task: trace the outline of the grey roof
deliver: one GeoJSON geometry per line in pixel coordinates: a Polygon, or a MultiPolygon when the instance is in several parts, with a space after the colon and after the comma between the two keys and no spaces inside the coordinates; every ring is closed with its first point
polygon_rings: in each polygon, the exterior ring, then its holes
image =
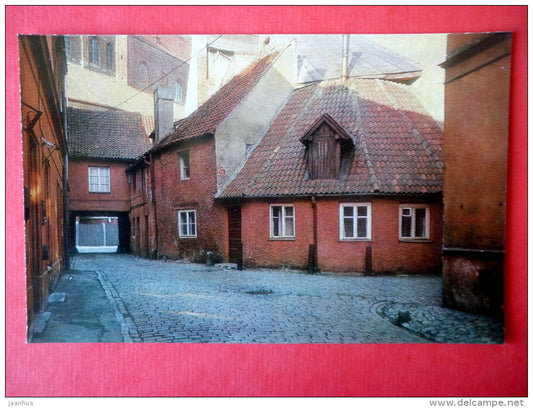
{"type": "Polygon", "coordinates": [[[75,158],[97,158],[130,160],[136,158],[148,150],[152,145],[145,128],[141,114],[116,110],[89,110],[69,107],[67,111],[68,141],[70,157],[75,158]]]}

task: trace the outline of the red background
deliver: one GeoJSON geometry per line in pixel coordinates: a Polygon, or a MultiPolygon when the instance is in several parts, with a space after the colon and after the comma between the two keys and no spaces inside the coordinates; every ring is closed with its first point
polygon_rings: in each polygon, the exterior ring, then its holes
{"type": "Polygon", "coordinates": [[[6,239],[6,397],[68,396],[433,396],[527,396],[527,30],[527,6],[159,6],[155,7],[121,6],[6,6],[6,239]],[[25,291],[20,119],[17,34],[101,34],[302,33],[382,33],[477,32],[481,31],[513,31],[512,79],[509,152],[508,215],[506,288],[506,345],[414,344],[293,345],[167,344],[25,344],[25,291]]]}

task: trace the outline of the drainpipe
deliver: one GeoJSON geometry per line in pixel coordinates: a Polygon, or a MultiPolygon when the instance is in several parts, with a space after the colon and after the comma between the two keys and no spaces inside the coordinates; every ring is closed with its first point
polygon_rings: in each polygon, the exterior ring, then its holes
{"type": "Polygon", "coordinates": [[[153,209],[154,227],[155,254],[150,254],[150,256],[156,259],[158,258],[159,243],[158,242],[159,232],[158,225],[157,210],[157,206],[155,194],[155,169],[153,153],[149,153],[150,168],[151,184],[151,204],[153,209]]]}
{"type": "Polygon", "coordinates": [[[315,273],[317,270],[317,264],[318,266],[317,258],[318,246],[317,248],[318,241],[317,218],[317,209],[316,200],[314,196],[311,199],[312,208],[313,212],[313,244],[310,245],[309,250],[308,273],[315,273]]]}

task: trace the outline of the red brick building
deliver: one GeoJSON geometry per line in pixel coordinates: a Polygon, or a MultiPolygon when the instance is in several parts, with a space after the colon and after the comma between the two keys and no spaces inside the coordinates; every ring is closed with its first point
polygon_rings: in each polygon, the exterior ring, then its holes
{"type": "Polygon", "coordinates": [[[426,113],[408,86],[382,80],[362,79],[341,79],[320,82],[295,90],[234,180],[216,198],[235,213],[233,227],[227,233],[228,241],[242,241],[244,265],[319,269],[323,270],[392,273],[404,272],[415,273],[439,272],[441,267],[442,221],[442,131],[433,119],[426,113]]]}
{"type": "Polygon", "coordinates": [[[444,156],[446,167],[444,175],[444,201],[443,305],[476,313],[501,314],[503,310],[503,299],[507,163],[508,117],[511,50],[512,33],[502,33],[448,35],[448,58],[442,65],[446,70],[444,156]]]}
{"type": "Polygon", "coordinates": [[[442,130],[423,108],[408,85],[399,84],[420,75],[418,66],[406,65],[406,74],[384,79],[323,79],[304,86],[297,86],[296,54],[290,46],[282,52],[267,55],[227,83],[192,115],[174,124],[174,129],[127,170],[137,186],[131,213],[133,252],[145,256],[204,261],[208,251],[213,252],[216,260],[235,262],[242,266],[263,266],[388,273],[418,273],[439,272],[442,264],[442,130]],[[138,181],[143,179],[141,192],[138,181]]]}
{"type": "MultiPolygon", "coordinates": [[[[132,251],[138,255],[203,261],[208,251],[213,252],[216,259],[221,261],[227,259],[228,246],[225,234],[228,220],[225,208],[215,202],[214,198],[220,186],[233,175],[245,160],[249,149],[266,130],[277,110],[292,90],[292,85],[279,73],[288,56],[275,53],[257,61],[225,85],[203,105],[187,118],[176,123],[170,134],[157,141],[155,146],[137,160],[128,171],[132,180],[136,180],[137,191],[132,198],[131,222],[132,228],[132,251]],[[257,111],[265,97],[270,99],[272,104],[257,111]],[[143,180],[143,189],[139,191],[139,180],[143,180]]],[[[168,127],[158,123],[162,129],[168,127]]]]}
{"type": "Polygon", "coordinates": [[[65,223],[67,190],[66,175],[67,147],[64,129],[65,121],[65,103],[64,82],[66,67],[63,38],[50,36],[19,36],[19,44],[23,156],[24,174],[24,209],[26,256],[27,330],[29,339],[32,335],[35,314],[45,311],[49,295],[63,270],[67,267],[65,223]]]}
{"type": "MultiPolygon", "coordinates": [[[[151,142],[146,131],[140,114],[115,110],[88,110],[68,107],[69,161],[70,207],[70,229],[72,246],[80,247],[80,241],[86,241],[80,234],[79,223],[93,225],[95,217],[104,220],[108,218],[117,219],[119,226],[119,251],[129,251],[130,223],[129,225],[130,195],[129,181],[126,171],[128,167],[141,154],[151,146],[151,142]]],[[[111,220],[105,224],[114,225],[111,220]]],[[[103,241],[100,246],[107,246],[103,241]]]]}

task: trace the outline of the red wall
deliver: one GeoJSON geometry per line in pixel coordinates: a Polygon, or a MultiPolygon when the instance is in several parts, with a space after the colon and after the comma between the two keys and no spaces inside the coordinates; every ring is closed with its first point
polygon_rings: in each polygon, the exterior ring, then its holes
{"type": "MultiPolygon", "coordinates": [[[[317,199],[318,267],[323,271],[352,272],[364,272],[366,247],[372,246],[372,271],[383,273],[421,273],[438,272],[441,267],[442,223],[442,206],[439,202],[430,204],[430,239],[426,242],[400,242],[399,237],[399,201],[387,199],[375,199],[362,201],[372,203],[372,239],[363,241],[340,241],[339,236],[339,201],[334,199],[317,199]]],[[[270,240],[269,215],[269,204],[284,204],[280,200],[270,202],[266,201],[245,203],[242,207],[242,232],[244,259],[244,265],[250,267],[287,267],[300,269],[307,268],[309,247],[313,242],[313,213],[311,200],[284,202],[295,206],[295,215],[296,231],[294,240],[270,240]]],[[[405,204],[413,203],[405,200],[405,204]]]]}
{"type": "Polygon", "coordinates": [[[185,259],[203,262],[206,251],[213,251],[218,261],[223,260],[227,245],[227,240],[224,233],[227,223],[227,213],[225,208],[215,205],[216,183],[215,146],[213,138],[188,143],[162,153],[158,156],[154,156],[155,186],[155,197],[157,210],[158,246],[158,255],[174,259],[185,259]],[[197,238],[179,238],[178,229],[178,210],[196,210],[197,230],[197,238]],[[190,178],[182,181],[180,175],[179,153],[184,151],[189,151],[190,163],[190,178]]]}
{"type": "Polygon", "coordinates": [[[130,211],[130,196],[127,176],[125,171],[129,163],[116,163],[105,161],[80,161],[71,159],[69,166],[70,206],[71,211],[130,211]],[[111,182],[110,189],[110,193],[89,193],[88,178],[88,170],[89,166],[106,166],[110,167],[111,182]]]}

